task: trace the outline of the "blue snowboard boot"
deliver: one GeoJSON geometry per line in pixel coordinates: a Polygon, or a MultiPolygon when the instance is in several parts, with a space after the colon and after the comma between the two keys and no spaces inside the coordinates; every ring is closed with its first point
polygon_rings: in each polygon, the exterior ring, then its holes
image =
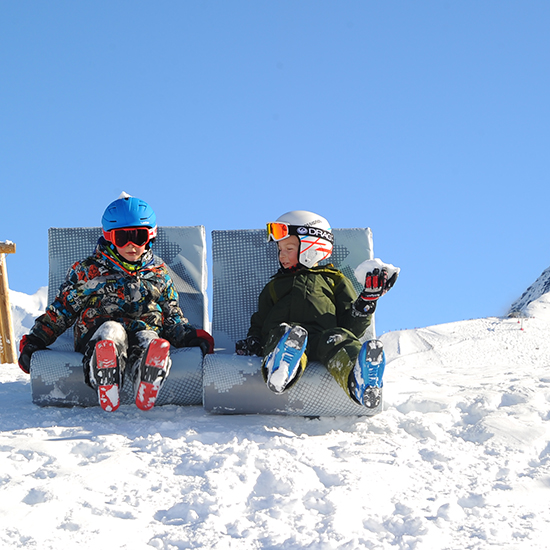
{"type": "Polygon", "coordinates": [[[264,373],[268,388],[275,393],[280,394],[290,387],[299,377],[303,369],[302,363],[308,339],[308,334],[307,330],[299,326],[289,327],[280,340],[275,348],[265,359],[263,365],[264,373]]]}
{"type": "Polygon", "coordinates": [[[385,367],[385,354],[383,350],[383,343],[379,340],[370,340],[363,344],[353,370],[350,374],[348,384],[351,397],[358,403],[372,409],[378,407],[381,400],[383,381],[382,379],[385,367]]]}

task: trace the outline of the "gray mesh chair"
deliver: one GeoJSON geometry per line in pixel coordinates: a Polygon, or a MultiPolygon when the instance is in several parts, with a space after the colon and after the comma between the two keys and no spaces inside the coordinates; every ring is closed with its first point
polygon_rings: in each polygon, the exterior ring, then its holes
{"type": "MultiPolygon", "coordinates": [[[[165,262],[179,294],[181,309],[194,327],[208,329],[208,320],[206,291],[207,281],[205,232],[203,226],[187,227],[159,227],[157,237],[152,247],[155,254],[165,262]]],[[[33,403],[42,406],[98,406],[97,394],[85,384],[82,366],[82,354],[75,352],[73,345],[73,331],[71,327],[49,349],[33,353],[31,365],[31,383],[33,403]]],[[[72,263],[91,255],[101,233],[101,228],[50,228],[49,233],[49,277],[48,300],[52,302],[72,263]]],[[[202,405],[202,354],[199,348],[171,348],[172,368],[157,400],[157,404],[202,405]]],[[[121,404],[131,404],[134,400],[132,384],[128,379],[121,391],[121,404]]]]}
{"type": "MultiPolygon", "coordinates": [[[[382,405],[371,411],[352,402],[321,363],[311,362],[299,382],[281,395],[274,394],[266,387],[261,374],[261,358],[239,356],[234,353],[235,342],[247,335],[251,316],[256,309],[259,294],[269,279],[278,269],[277,248],[273,243],[266,243],[266,230],[230,230],[212,232],[213,280],[213,333],[217,349],[216,354],[206,356],[204,363],[204,393],[203,406],[210,412],[224,414],[278,414],[304,416],[368,416],[380,412],[382,405]]],[[[353,271],[361,262],[373,258],[372,232],[367,229],[334,229],[335,244],[331,262],[345,274],[355,285],[358,293],[363,286],[356,281],[353,271]]],[[[374,322],[365,335],[364,340],[375,337],[374,322]]]]}

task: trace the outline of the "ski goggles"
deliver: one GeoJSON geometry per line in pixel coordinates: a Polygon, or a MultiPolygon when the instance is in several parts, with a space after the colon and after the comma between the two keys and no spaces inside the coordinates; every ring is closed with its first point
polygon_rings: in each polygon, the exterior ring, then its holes
{"type": "Polygon", "coordinates": [[[301,239],[308,237],[318,239],[323,239],[332,244],[334,243],[334,235],[329,231],[314,227],[290,225],[282,222],[272,222],[267,224],[267,240],[279,241],[292,235],[296,235],[301,239]]]}
{"type": "Polygon", "coordinates": [[[292,232],[288,224],[279,222],[272,222],[267,224],[267,240],[279,241],[286,238],[292,234],[297,234],[292,232]]]}
{"type": "Polygon", "coordinates": [[[157,232],[157,228],[139,227],[131,227],[129,228],[119,228],[108,231],[103,231],[105,239],[113,243],[116,247],[121,248],[125,247],[129,242],[139,247],[146,245],[152,239],[156,237],[157,232]]]}

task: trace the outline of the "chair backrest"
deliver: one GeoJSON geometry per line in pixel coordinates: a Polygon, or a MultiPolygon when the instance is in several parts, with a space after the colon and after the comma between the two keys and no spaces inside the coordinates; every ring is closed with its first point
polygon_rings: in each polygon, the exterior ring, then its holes
{"type": "MultiPolygon", "coordinates": [[[[152,246],[153,253],[162,259],[166,265],[179,294],[181,308],[191,324],[198,328],[208,328],[208,303],[206,291],[207,285],[206,248],[205,230],[203,226],[190,226],[186,227],[159,227],[157,236],[152,246]]],[[[48,303],[52,302],[69,269],[74,263],[91,255],[101,234],[101,227],[91,228],[50,228],[48,236],[49,240],[49,266],[48,303]]]]}
{"type": "MultiPolygon", "coordinates": [[[[232,353],[237,340],[245,337],[249,328],[251,315],[256,311],[259,294],[272,275],[278,270],[277,245],[266,242],[266,230],[221,230],[212,232],[213,284],[213,317],[212,328],[216,346],[232,353]]],[[[353,271],[359,264],[368,259],[373,259],[373,241],[370,227],[356,229],[334,229],[335,242],[332,256],[326,263],[332,263],[350,279],[358,292],[363,288],[355,278],[353,271]]],[[[374,322],[365,336],[374,338],[374,322]]]]}

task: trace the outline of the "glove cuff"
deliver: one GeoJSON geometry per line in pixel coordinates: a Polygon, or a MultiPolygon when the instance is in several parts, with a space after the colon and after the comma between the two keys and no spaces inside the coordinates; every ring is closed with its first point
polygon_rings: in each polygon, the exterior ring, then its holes
{"type": "MultiPolygon", "coordinates": [[[[214,353],[214,347],[215,345],[213,337],[207,332],[201,329],[196,329],[196,337],[208,344],[204,346],[205,353],[211,354],[214,353]]],[[[203,347],[201,344],[201,350],[203,347]]]]}
{"type": "Polygon", "coordinates": [[[21,339],[19,347],[19,351],[22,352],[23,348],[28,345],[33,346],[36,350],[40,349],[41,350],[46,349],[46,343],[39,337],[35,335],[32,332],[27,335],[24,335],[21,339]]]}
{"type": "Polygon", "coordinates": [[[377,299],[371,299],[367,300],[361,296],[359,296],[353,305],[352,309],[352,313],[354,316],[361,317],[371,315],[375,312],[377,304],[377,299]]]}

